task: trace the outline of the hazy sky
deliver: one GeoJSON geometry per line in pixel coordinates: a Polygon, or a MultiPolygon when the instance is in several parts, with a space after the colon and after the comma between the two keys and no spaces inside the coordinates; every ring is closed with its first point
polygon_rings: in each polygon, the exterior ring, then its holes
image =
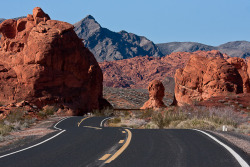
{"type": "Polygon", "coordinates": [[[182,42],[190,41],[194,42],[198,42],[215,46],[229,41],[244,40],[250,41],[250,0],[1,0],[0,7],[0,18],[12,18],[21,16],[25,16],[32,13],[32,9],[37,6],[41,7],[44,11],[50,15],[51,19],[59,20],[68,22],[72,24],[79,21],[83,18],[90,14],[101,24],[101,26],[117,32],[121,30],[125,30],[146,37],[156,43],[161,43],[177,41],[182,42]]]}

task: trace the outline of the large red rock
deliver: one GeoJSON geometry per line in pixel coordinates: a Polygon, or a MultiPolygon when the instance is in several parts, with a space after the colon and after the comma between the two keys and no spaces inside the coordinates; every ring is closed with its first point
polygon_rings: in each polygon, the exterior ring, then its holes
{"type": "Polygon", "coordinates": [[[235,67],[238,71],[241,76],[243,84],[243,93],[250,93],[250,85],[248,71],[247,73],[248,67],[246,63],[245,59],[240,58],[236,57],[232,57],[234,58],[229,58],[227,61],[235,67]]]}
{"type": "Polygon", "coordinates": [[[190,58],[190,59],[185,67],[177,70],[175,76],[175,95],[178,105],[191,104],[196,101],[200,101],[205,100],[213,96],[218,96],[223,95],[243,93],[243,80],[239,72],[235,67],[235,66],[226,61],[224,58],[211,56],[207,55],[207,56],[193,53],[190,58]]]}
{"type": "Polygon", "coordinates": [[[1,39],[0,62],[0,101],[13,101],[26,100],[35,104],[41,107],[47,104],[52,103],[62,104],[73,109],[72,115],[81,115],[94,109],[99,109],[105,100],[102,97],[102,86],[103,76],[100,68],[92,53],[88,50],[74,32],[72,25],[64,22],[54,20],[50,20],[49,16],[40,8],[36,7],[33,11],[33,15],[29,15],[25,18],[17,20],[7,20],[0,24],[0,33],[3,35],[1,39]]]}
{"type": "Polygon", "coordinates": [[[162,99],[163,101],[164,93],[165,89],[161,81],[157,80],[153,80],[152,83],[151,81],[148,87],[149,95],[149,99],[148,101],[144,103],[143,107],[140,108],[143,109],[147,109],[154,108],[152,109],[166,107],[163,102],[162,99]]]}
{"type": "Polygon", "coordinates": [[[250,81],[250,58],[248,58],[247,61],[247,71],[249,78],[249,83],[250,81]]]}

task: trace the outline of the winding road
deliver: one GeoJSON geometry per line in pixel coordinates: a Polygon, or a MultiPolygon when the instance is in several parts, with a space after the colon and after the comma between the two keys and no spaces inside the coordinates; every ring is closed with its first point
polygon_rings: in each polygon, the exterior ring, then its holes
{"type": "Polygon", "coordinates": [[[167,167],[248,167],[250,163],[250,157],[238,148],[223,140],[206,132],[195,130],[179,130],[175,129],[151,130],[116,128],[103,127],[103,123],[109,118],[106,117],[70,117],[62,120],[56,124],[53,128],[57,129],[57,132],[53,133],[22,147],[0,154],[0,167],[90,167],[94,166],[127,167],[156,167],[160,166],[167,167]]]}

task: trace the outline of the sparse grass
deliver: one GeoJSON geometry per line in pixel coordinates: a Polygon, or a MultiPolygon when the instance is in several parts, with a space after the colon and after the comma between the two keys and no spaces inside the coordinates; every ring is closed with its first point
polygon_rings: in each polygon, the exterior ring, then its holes
{"type": "Polygon", "coordinates": [[[4,136],[8,134],[12,131],[22,130],[23,129],[28,128],[31,124],[35,122],[36,119],[29,116],[25,116],[24,111],[17,109],[18,110],[11,111],[9,115],[3,120],[0,120],[0,136],[4,136]]]}
{"type": "Polygon", "coordinates": [[[198,129],[215,130],[221,130],[223,125],[227,126],[229,130],[238,131],[245,134],[249,134],[250,128],[247,122],[249,118],[249,114],[247,117],[242,117],[240,112],[235,112],[233,108],[227,107],[220,108],[218,107],[211,107],[211,108],[196,106],[184,106],[182,107],[169,107],[165,109],[157,110],[143,110],[121,111],[117,111],[114,115],[121,118],[121,122],[114,123],[116,121],[110,122],[112,126],[116,126],[140,128],[151,129],[160,128],[158,129],[167,128],[190,129],[194,129],[194,128],[198,129]]]}
{"type": "Polygon", "coordinates": [[[121,122],[121,118],[120,117],[116,117],[112,119],[111,118],[110,123],[112,123],[116,124],[121,122]]]}
{"type": "Polygon", "coordinates": [[[42,118],[47,118],[47,116],[54,115],[54,114],[58,109],[58,107],[54,106],[46,106],[42,109],[44,110],[39,111],[38,116],[42,118]]]}
{"type": "Polygon", "coordinates": [[[110,116],[114,115],[114,110],[111,108],[106,108],[102,110],[95,110],[93,111],[93,115],[98,116],[110,116]]]}

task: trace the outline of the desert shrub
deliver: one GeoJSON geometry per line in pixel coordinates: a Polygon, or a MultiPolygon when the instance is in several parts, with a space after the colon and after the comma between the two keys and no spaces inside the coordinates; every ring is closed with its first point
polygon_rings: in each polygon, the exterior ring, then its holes
{"type": "Polygon", "coordinates": [[[116,117],[110,120],[111,123],[115,123],[116,124],[121,122],[121,118],[120,117],[116,117]]]}
{"type": "Polygon", "coordinates": [[[23,121],[24,119],[24,112],[20,110],[13,110],[15,111],[11,111],[10,114],[4,119],[12,123],[18,121],[23,121]]]}
{"type": "Polygon", "coordinates": [[[114,110],[111,108],[105,108],[101,110],[93,110],[93,115],[98,116],[110,116],[114,115],[114,110]]]}
{"type": "Polygon", "coordinates": [[[149,109],[141,111],[140,118],[141,119],[145,119],[151,117],[152,117],[152,116],[154,112],[154,110],[152,109],[149,109]]]}
{"type": "Polygon", "coordinates": [[[169,122],[165,122],[167,121],[169,120],[167,120],[165,121],[164,116],[160,113],[157,113],[153,114],[153,115],[152,119],[155,124],[156,124],[159,129],[163,129],[169,122]]]}
{"type": "Polygon", "coordinates": [[[4,136],[8,134],[12,129],[13,128],[9,125],[5,125],[0,123],[0,136],[4,136]]]}
{"type": "Polygon", "coordinates": [[[46,106],[43,108],[44,109],[38,112],[38,116],[42,118],[47,118],[47,116],[53,115],[57,112],[58,108],[59,107],[53,106],[46,106]]]}
{"type": "Polygon", "coordinates": [[[44,106],[43,113],[44,111],[45,115],[49,116],[47,115],[54,115],[54,114],[58,109],[58,107],[54,106],[46,106],[45,108],[44,106]]]}
{"type": "Polygon", "coordinates": [[[31,116],[27,116],[24,114],[25,112],[19,109],[14,109],[16,110],[11,111],[9,115],[3,120],[0,121],[0,135],[2,136],[6,135],[10,132],[13,131],[22,130],[29,127],[30,125],[36,121],[36,118],[32,118],[31,116]]]}
{"type": "Polygon", "coordinates": [[[167,127],[173,122],[177,122],[182,121],[187,119],[187,117],[186,113],[178,111],[175,111],[174,108],[169,108],[169,109],[159,112],[161,111],[155,111],[153,114],[153,115],[152,119],[154,123],[159,127],[157,128],[163,129],[161,128],[167,127]]]}
{"type": "Polygon", "coordinates": [[[196,118],[192,118],[194,119],[190,119],[183,121],[182,121],[178,124],[177,124],[176,128],[187,129],[208,129],[212,130],[216,128],[216,124],[212,122],[209,121],[196,118]]]}

